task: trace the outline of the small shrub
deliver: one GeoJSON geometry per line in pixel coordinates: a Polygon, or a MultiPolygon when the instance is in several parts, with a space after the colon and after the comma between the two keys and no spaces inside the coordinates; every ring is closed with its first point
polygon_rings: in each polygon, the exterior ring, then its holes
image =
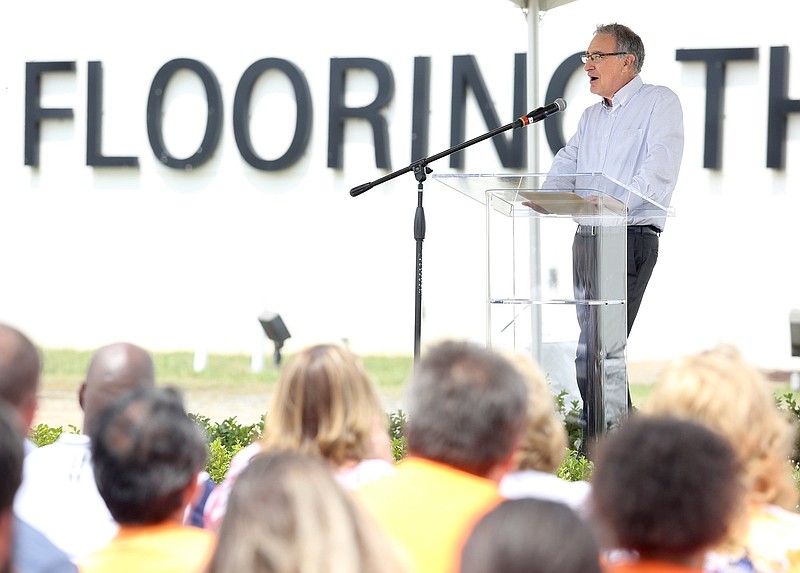
{"type": "Polygon", "coordinates": [[[407,456],[408,452],[408,447],[406,438],[404,434],[405,425],[407,421],[407,415],[401,410],[388,413],[389,423],[389,434],[391,443],[393,458],[396,462],[401,460],[407,456]]]}
{"type": "Polygon", "coordinates": [[[206,471],[213,482],[218,484],[225,478],[232,459],[245,445],[238,442],[229,445],[225,445],[220,437],[216,437],[209,445],[209,458],[206,467],[206,471]]]}
{"type": "Polygon", "coordinates": [[[260,438],[263,433],[265,414],[261,417],[260,422],[251,424],[240,424],[235,416],[226,419],[218,423],[214,423],[206,416],[198,414],[188,414],[204,431],[209,444],[209,458],[205,469],[214,483],[219,483],[224,479],[231,461],[240,450],[260,438]]]}
{"type": "MultiPolygon", "coordinates": [[[[55,442],[65,430],[61,427],[51,427],[44,423],[40,423],[35,428],[31,429],[29,436],[32,442],[38,447],[49,445],[55,442]]],[[[68,425],[69,433],[76,434],[81,433],[75,425],[68,425]]]]}
{"type": "Polygon", "coordinates": [[[790,392],[776,398],[776,403],[778,408],[791,414],[793,420],[795,425],[795,435],[794,450],[791,457],[792,460],[795,464],[800,463],[800,434],[797,430],[800,426],[800,406],[797,402],[793,393],[790,392]]]}
{"type": "Polygon", "coordinates": [[[580,443],[583,438],[583,434],[579,422],[580,413],[582,408],[579,400],[571,400],[568,406],[566,400],[569,394],[566,390],[561,390],[555,397],[556,410],[562,419],[564,423],[568,438],[567,442],[570,450],[577,450],[580,443]]]}
{"type": "Polygon", "coordinates": [[[583,455],[574,450],[569,450],[568,454],[556,473],[558,477],[567,481],[588,481],[590,477],[594,466],[592,462],[583,455]]]}
{"type": "Polygon", "coordinates": [[[189,414],[189,417],[193,419],[205,432],[208,438],[209,443],[213,443],[218,438],[224,447],[229,449],[238,444],[243,447],[260,438],[263,432],[265,417],[263,414],[259,423],[243,424],[239,423],[235,415],[217,423],[212,423],[208,417],[200,414],[189,414]]]}

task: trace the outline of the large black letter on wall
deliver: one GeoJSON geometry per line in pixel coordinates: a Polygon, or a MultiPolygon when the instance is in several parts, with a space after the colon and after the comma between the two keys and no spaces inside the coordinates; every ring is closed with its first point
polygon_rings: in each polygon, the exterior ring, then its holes
{"type": "Polygon", "coordinates": [[[430,99],[431,71],[431,57],[415,57],[414,64],[414,76],[412,110],[412,131],[411,160],[416,161],[424,158],[428,155],[429,139],[430,99]]]}
{"type": "MultiPolygon", "coordinates": [[[[573,73],[584,65],[580,58],[582,52],[578,52],[570,56],[561,63],[555,71],[547,88],[545,99],[547,102],[551,102],[560,97],[566,92],[566,87],[573,73]]],[[[555,115],[545,119],[544,122],[545,133],[549,148],[554,156],[567,143],[563,134],[563,114],[555,114],[555,115]]]]}
{"type": "Polygon", "coordinates": [[[138,167],[138,158],[133,156],[103,156],[102,151],[102,144],[103,86],[103,74],[102,61],[90,61],[88,65],[87,131],[86,162],[88,166],[105,167],[138,167]]]}
{"type": "Polygon", "coordinates": [[[676,50],[676,61],[698,61],[705,62],[707,72],[706,87],[704,168],[720,169],[722,152],[722,124],[724,109],[724,98],[726,61],[757,60],[758,56],[758,48],[731,48],[729,49],[682,49],[676,50]]]}
{"type": "Polygon", "coordinates": [[[313,111],[310,90],[306,79],[302,71],[289,61],[276,58],[266,58],[253,63],[244,73],[237,88],[234,101],[233,124],[236,143],[242,156],[247,163],[259,170],[274,171],[289,167],[298,161],[307,148],[312,128],[313,111]],[[273,69],[278,70],[284,74],[292,84],[295,93],[296,113],[296,120],[294,136],[288,150],[280,157],[273,160],[264,159],[258,155],[253,147],[250,135],[250,108],[252,93],[257,80],[266,72],[273,69]]]}
{"type": "Polygon", "coordinates": [[[384,169],[390,168],[390,160],[388,130],[386,119],[380,112],[394,97],[394,80],[391,70],[387,64],[378,60],[367,58],[332,58],[330,64],[329,128],[328,151],[328,167],[338,169],[343,167],[344,122],[348,118],[365,119],[371,124],[374,136],[376,167],[384,169]],[[373,102],[363,107],[349,108],[345,106],[346,78],[349,69],[365,69],[370,71],[376,76],[378,83],[377,93],[373,102]]]}
{"type": "Polygon", "coordinates": [[[219,143],[222,125],[222,98],[219,83],[211,69],[201,62],[191,59],[176,59],[164,64],[153,79],[147,104],[147,127],[150,144],[156,157],[168,167],[176,169],[190,169],[198,166],[209,160],[219,143]],[[184,69],[192,71],[198,75],[205,87],[208,109],[205,135],[197,151],[191,156],[185,159],[179,159],[172,156],[166,148],[163,138],[163,102],[167,84],[176,73],[184,69]]]}
{"type": "Polygon", "coordinates": [[[60,62],[26,62],[25,122],[24,165],[39,167],[40,126],[42,121],[48,119],[72,119],[74,114],[72,108],[44,108],[40,107],[41,85],[41,76],[47,72],[75,71],[76,65],[74,61],[64,61],[60,62]]]}
{"type": "MultiPolygon", "coordinates": [[[[471,87],[489,131],[502,126],[495,110],[487,87],[479,70],[474,56],[470,55],[453,56],[451,115],[451,146],[455,146],[465,141],[466,105],[467,90],[471,87]]],[[[514,130],[510,140],[501,134],[492,139],[503,166],[507,168],[520,168],[525,167],[526,139],[521,130],[514,130]]],[[[515,54],[514,91],[513,114],[518,117],[526,114],[526,54],[515,54]]],[[[464,151],[451,154],[450,164],[451,168],[464,168],[464,151]]]]}
{"type": "Polygon", "coordinates": [[[791,112],[800,112],[800,100],[788,100],[788,78],[789,58],[788,46],[771,47],[771,53],[769,79],[768,129],[767,140],[767,168],[784,169],[786,159],[785,154],[787,123],[787,115],[791,112]]]}

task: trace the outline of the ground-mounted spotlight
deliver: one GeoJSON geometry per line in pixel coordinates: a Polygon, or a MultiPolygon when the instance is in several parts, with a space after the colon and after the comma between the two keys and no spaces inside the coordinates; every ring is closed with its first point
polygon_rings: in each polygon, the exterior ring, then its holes
{"type": "Polygon", "coordinates": [[[281,360],[281,350],[285,340],[291,337],[291,336],[280,315],[274,312],[268,311],[263,311],[258,319],[267,337],[274,342],[274,367],[279,368],[281,360]]]}

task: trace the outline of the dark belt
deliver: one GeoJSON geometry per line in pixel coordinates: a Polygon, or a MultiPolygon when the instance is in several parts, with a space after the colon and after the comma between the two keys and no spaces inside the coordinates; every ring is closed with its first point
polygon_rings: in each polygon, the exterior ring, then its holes
{"type": "Polygon", "coordinates": [[[628,225],[628,233],[635,233],[649,235],[654,235],[659,236],[661,232],[659,228],[653,225],[628,225]]]}
{"type": "MultiPolygon", "coordinates": [[[[638,234],[659,236],[661,232],[659,228],[653,225],[628,225],[627,228],[628,233],[634,233],[638,234]]],[[[598,234],[600,228],[599,226],[585,225],[579,225],[576,232],[578,235],[593,236],[598,234]]]]}

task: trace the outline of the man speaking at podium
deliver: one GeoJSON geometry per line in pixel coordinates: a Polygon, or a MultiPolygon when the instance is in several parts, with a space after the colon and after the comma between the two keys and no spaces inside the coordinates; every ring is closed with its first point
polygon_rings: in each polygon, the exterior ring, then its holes
{"type": "MultiPolygon", "coordinates": [[[[684,142],[682,107],[677,95],[666,87],[643,83],[639,75],[645,55],[642,39],[627,26],[614,23],[598,26],[586,52],[581,56],[591,92],[603,98],[583,112],[575,134],[555,156],[550,170],[550,174],[601,173],[635,190],[638,194],[663,206],[669,206],[680,168],[684,142]]],[[[629,335],[658,256],[659,238],[665,223],[666,216],[656,216],[644,206],[645,201],[632,201],[628,205],[627,226],[627,331],[629,335]]],[[[596,228],[579,224],[573,243],[573,283],[576,300],[594,298],[597,242],[596,228]]],[[[597,360],[587,348],[588,306],[577,305],[580,331],[576,355],[576,379],[584,403],[581,424],[587,437],[586,392],[596,373],[589,365],[597,360]]],[[[627,404],[606,404],[606,427],[616,426],[632,404],[627,391],[627,404]]],[[[590,427],[588,437],[593,435],[590,427]]]]}

